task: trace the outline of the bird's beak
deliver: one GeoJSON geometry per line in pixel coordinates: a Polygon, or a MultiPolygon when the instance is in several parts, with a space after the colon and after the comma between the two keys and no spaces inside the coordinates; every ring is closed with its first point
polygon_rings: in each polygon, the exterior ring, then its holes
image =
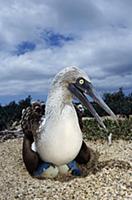
{"type": "Polygon", "coordinates": [[[87,81],[84,82],[86,83],[82,85],[76,84],[78,83],[73,83],[69,84],[69,87],[68,88],[81,102],[91,113],[102,127],[107,130],[103,122],[103,121],[94,108],[85,95],[85,94],[88,95],[97,103],[117,122],[116,116],[115,115],[112,110],[108,107],[101,97],[97,94],[92,85],[92,84],[87,81]]]}

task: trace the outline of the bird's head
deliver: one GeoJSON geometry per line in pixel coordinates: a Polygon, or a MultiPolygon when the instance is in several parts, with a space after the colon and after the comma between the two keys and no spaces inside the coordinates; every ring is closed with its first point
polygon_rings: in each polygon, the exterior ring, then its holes
{"type": "Polygon", "coordinates": [[[106,129],[106,128],[102,120],[86,96],[90,96],[93,100],[94,101],[98,104],[115,120],[116,120],[116,117],[112,110],[108,107],[101,97],[97,94],[89,78],[85,72],[80,69],[76,67],[68,67],[61,71],[55,78],[53,84],[56,85],[61,85],[66,91],[67,89],[67,94],[71,95],[71,97],[75,96],[91,113],[102,127],[106,129]]]}

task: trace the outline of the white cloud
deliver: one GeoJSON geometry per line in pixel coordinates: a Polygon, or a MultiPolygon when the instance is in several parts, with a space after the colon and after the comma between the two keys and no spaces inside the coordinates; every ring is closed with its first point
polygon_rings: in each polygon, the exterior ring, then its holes
{"type": "Polygon", "coordinates": [[[122,86],[127,89],[132,88],[132,64],[131,57],[132,47],[131,43],[132,39],[132,27],[131,20],[132,16],[131,7],[132,2],[129,0],[124,1],[122,0],[118,1],[98,0],[93,1],[87,0],[74,1],[50,0],[43,1],[41,0],[18,1],[12,0],[8,0],[6,1],[0,1],[0,6],[1,10],[0,15],[0,78],[1,85],[0,88],[0,95],[19,95],[25,92],[35,92],[38,94],[47,93],[49,86],[50,79],[61,69],[66,66],[75,65],[82,67],[89,75],[92,79],[95,86],[100,90],[117,89],[122,86]],[[66,41],[62,47],[48,47],[46,43],[42,38],[43,32],[48,29],[53,31],[56,33],[70,35],[74,36],[74,40],[67,42],[66,41]],[[36,49],[19,56],[14,54],[17,45],[24,41],[30,41],[36,44],[36,49]]]}

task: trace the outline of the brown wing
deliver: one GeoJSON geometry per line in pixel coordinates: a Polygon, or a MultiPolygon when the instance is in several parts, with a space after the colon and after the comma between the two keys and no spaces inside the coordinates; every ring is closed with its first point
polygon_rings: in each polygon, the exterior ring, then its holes
{"type": "Polygon", "coordinates": [[[39,102],[34,102],[31,107],[27,107],[22,113],[21,124],[22,129],[25,135],[30,136],[35,136],[37,128],[38,128],[41,122],[41,119],[44,114],[44,109],[43,104],[42,104],[39,102]]]}
{"type": "Polygon", "coordinates": [[[76,162],[80,164],[87,164],[90,159],[91,155],[90,156],[90,151],[88,147],[84,141],[83,142],[81,148],[78,154],[75,159],[76,162]]]}
{"type": "Polygon", "coordinates": [[[44,113],[44,109],[42,104],[38,102],[36,102],[32,104],[32,106],[25,109],[22,114],[21,125],[24,134],[23,143],[23,148],[22,152],[23,156],[23,160],[28,172],[32,175],[37,168],[41,160],[36,152],[34,152],[31,148],[31,146],[34,141],[34,137],[36,133],[36,131],[41,121],[42,116],[44,113]]]}

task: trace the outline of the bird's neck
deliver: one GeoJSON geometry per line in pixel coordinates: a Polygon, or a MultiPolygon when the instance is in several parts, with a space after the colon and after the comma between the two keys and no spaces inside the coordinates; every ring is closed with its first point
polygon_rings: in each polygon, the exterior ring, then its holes
{"type": "Polygon", "coordinates": [[[54,119],[58,120],[60,116],[63,109],[67,104],[73,106],[72,103],[72,98],[66,90],[65,92],[65,89],[61,87],[58,88],[53,90],[51,88],[51,92],[50,90],[48,97],[46,104],[46,119],[50,120],[49,119],[49,118],[53,120],[54,119]]]}

